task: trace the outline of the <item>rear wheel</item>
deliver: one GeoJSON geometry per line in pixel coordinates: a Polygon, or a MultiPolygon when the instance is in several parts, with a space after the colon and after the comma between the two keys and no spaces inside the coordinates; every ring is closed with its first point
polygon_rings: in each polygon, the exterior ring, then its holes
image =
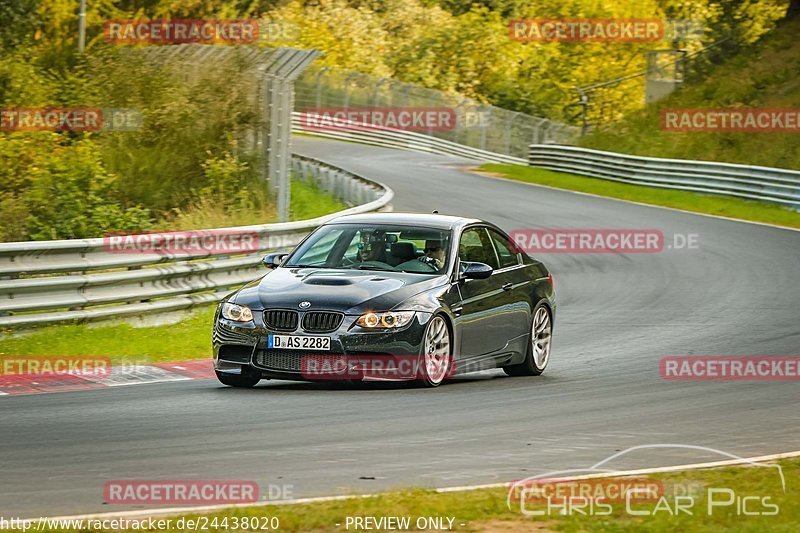
{"type": "Polygon", "coordinates": [[[260,375],[245,367],[242,370],[242,374],[232,374],[216,371],[215,372],[218,379],[222,384],[233,387],[240,388],[253,388],[261,379],[260,375]]]}
{"type": "Polygon", "coordinates": [[[520,364],[503,367],[503,370],[510,376],[533,376],[542,374],[549,361],[551,343],[552,325],[552,321],[550,313],[548,309],[545,305],[540,303],[534,310],[531,328],[530,340],[528,344],[525,360],[520,364]]]}
{"type": "Polygon", "coordinates": [[[448,375],[452,359],[451,350],[452,345],[450,332],[446,320],[440,315],[436,315],[431,319],[426,328],[423,343],[423,352],[421,356],[421,367],[419,373],[421,377],[418,381],[421,385],[428,387],[435,387],[441,384],[448,375]]]}

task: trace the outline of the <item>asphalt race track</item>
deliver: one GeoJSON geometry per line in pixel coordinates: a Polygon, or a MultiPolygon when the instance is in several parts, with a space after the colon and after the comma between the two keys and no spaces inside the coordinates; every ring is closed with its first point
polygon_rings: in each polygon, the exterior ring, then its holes
{"type": "MultiPolygon", "coordinates": [[[[370,492],[402,486],[439,487],[509,481],[557,469],[584,468],[630,446],[661,443],[703,445],[745,457],[800,450],[800,381],[665,381],[659,375],[659,360],[668,355],[800,355],[800,232],[649,207],[484,177],[466,172],[467,160],[305,138],[294,139],[295,152],[316,157],[386,183],[396,191],[395,211],[431,211],[487,218],[509,231],[522,228],[639,228],[663,230],[669,244],[674,233],[698,235],[699,249],[670,249],[654,254],[551,254],[542,258],[554,273],[558,302],[552,360],[542,377],[510,378],[498,371],[462,378],[432,391],[391,385],[348,387],[269,381],[252,390],[234,390],[206,380],[0,398],[0,509],[13,516],[60,515],[123,509],[102,504],[104,482],[115,479],[244,479],[293,486],[292,497],[370,492]]],[[[694,450],[640,450],[614,461],[613,468],[656,466],[726,459],[694,450]]]]}

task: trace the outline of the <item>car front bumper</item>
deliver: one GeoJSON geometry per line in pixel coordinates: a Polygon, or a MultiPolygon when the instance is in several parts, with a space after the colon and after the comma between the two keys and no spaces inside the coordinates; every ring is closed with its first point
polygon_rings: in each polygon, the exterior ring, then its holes
{"type": "Polygon", "coordinates": [[[246,323],[233,322],[217,315],[214,322],[213,341],[214,367],[219,372],[238,374],[243,371],[256,371],[266,378],[315,381],[336,380],[408,380],[417,378],[419,359],[422,349],[425,328],[432,315],[418,311],[410,324],[398,330],[371,332],[353,328],[358,316],[346,315],[338,330],[328,333],[308,333],[299,328],[292,332],[271,330],[264,324],[262,311],[254,311],[253,321],[246,323]],[[292,335],[329,336],[331,342],[329,351],[313,351],[293,349],[267,349],[267,339],[269,334],[292,335]]]}

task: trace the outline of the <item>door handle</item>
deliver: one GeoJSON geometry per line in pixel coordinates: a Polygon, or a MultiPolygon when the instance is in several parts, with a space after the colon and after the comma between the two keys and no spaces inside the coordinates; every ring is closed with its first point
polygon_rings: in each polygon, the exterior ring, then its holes
{"type": "Polygon", "coordinates": [[[502,290],[507,291],[511,290],[513,287],[513,283],[509,282],[501,286],[502,290]]]}

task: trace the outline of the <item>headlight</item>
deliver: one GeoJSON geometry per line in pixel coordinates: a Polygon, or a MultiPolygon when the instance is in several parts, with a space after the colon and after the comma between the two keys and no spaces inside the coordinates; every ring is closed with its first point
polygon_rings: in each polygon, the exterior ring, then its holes
{"type": "Polygon", "coordinates": [[[381,312],[377,313],[371,312],[365,314],[358,318],[355,324],[363,328],[375,330],[386,329],[393,329],[400,328],[410,323],[414,316],[414,311],[391,311],[389,312],[381,312]]]}
{"type": "Polygon", "coordinates": [[[223,317],[227,319],[239,322],[248,322],[253,320],[253,315],[251,309],[247,307],[226,302],[223,304],[221,312],[223,317]]]}

